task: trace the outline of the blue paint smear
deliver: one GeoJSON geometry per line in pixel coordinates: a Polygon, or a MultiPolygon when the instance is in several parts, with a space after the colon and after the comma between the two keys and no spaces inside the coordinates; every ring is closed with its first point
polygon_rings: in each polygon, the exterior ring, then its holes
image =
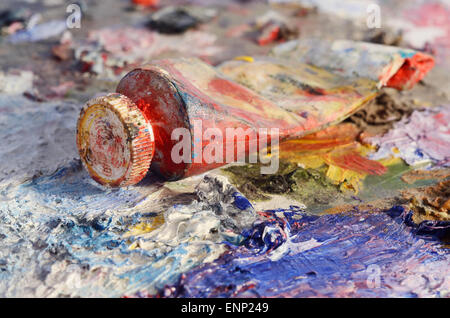
{"type": "Polygon", "coordinates": [[[234,192],[233,194],[234,200],[234,205],[241,210],[246,210],[252,208],[254,208],[253,207],[247,198],[245,198],[242,194],[238,192],[234,192]]]}
{"type": "Polygon", "coordinates": [[[419,149],[416,149],[414,152],[418,157],[423,158],[424,156],[423,152],[419,149]]]}
{"type": "MultiPolygon", "coordinates": [[[[129,250],[130,240],[123,236],[131,224],[137,224],[145,217],[156,216],[151,212],[120,213],[139,203],[146,197],[135,188],[108,190],[96,185],[82,168],[78,160],[48,176],[37,177],[11,192],[10,200],[0,202],[1,240],[6,257],[0,259],[0,280],[13,285],[35,268],[42,284],[50,272],[49,264],[65,262],[75,265],[92,278],[82,281],[82,288],[70,290],[74,295],[93,296],[149,295],[146,291],[160,291],[160,295],[180,297],[297,296],[403,296],[407,297],[420,296],[421,288],[399,288],[401,282],[394,276],[407,270],[414,280],[419,280],[424,273],[414,272],[419,265],[424,267],[431,276],[445,277],[450,259],[447,251],[441,248],[437,241],[449,235],[449,222],[426,222],[416,225],[411,221],[412,213],[400,206],[386,211],[354,209],[343,214],[316,216],[305,213],[304,207],[292,206],[287,209],[262,211],[254,225],[242,232],[243,242],[218,242],[202,246],[198,253],[206,256],[214,253],[219,246],[226,246],[226,252],[213,262],[205,264],[201,258],[194,260],[188,256],[188,249],[192,247],[191,243],[180,243],[168,251],[159,248],[129,250]],[[366,282],[370,265],[380,266],[382,275],[380,288],[368,288],[366,282]],[[92,283],[90,279],[98,276],[94,270],[103,272],[105,278],[92,283]],[[17,250],[31,257],[17,260],[13,251],[17,250]],[[21,229],[27,225],[27,232],[21,229]]],[[[253,209],[250,202],[238,192],[233,192],[233,203],[239,215],[253,209]]],[[[427,296],[442,296],[441,291],[431,288],[427,296]]]]}
{"type": "Polygon", "coordinates": [[[413,51],[414,52],[410,52],[400,51],[400,54],[402,58],[408,58],[412,57],[417,53],[413,51]]]}
{"type": "MultiPolygon", "coordinates": [[[[442,249],[435,239],[449,234],[450,222],[428,222],[417,225],[411,222],[412,213],[397,205],[391,209],[379,212],[354,210],[343,214],[315,216],[305,214],[295,207],[285,210],[273,210],[264,212],[266,220],[253,228],[243,246],[230,248],[221,258],[212,263],[203,265],[183,275],[176,285],[164,287],[159,296],[182,297],[311,297],[315,296],[334,297],[344,296],[361,297],[386,297],[390,296],[415,297],[420,290],[402,290],[399,270],[410,271],[409,275],[418,279],[425,274],[406,264],[424,264],[432,275],[444,275],[450,259],[448,250],[442,249]],[[314,239],[323,244],[298,253],[292,252],[275,261],[263,256],[286,243],[286,231],[290,232],[292,244],[299,245],[314,239]],[[374,265],[380,269],[380,287],[372,288],[367,283],[374,265]],[[267,227],[278,227],[269,240],[263,233],[267,227]]],[[[436,297],[442,296],[439,290],[431,294],[436,297]]]]}
{"type": "MultiPolygon", "coordinates": [[[[83,268],[119,268],[130,261],[127,256],[134,253],[128,250],[129,245],[121,235],[126,229],[129,224],[136,223],[142,216],[142,212],[122,217],[119,211],[133,206],[143,199],[143,195],[133,190],[119,189],[112,190],[97,186],[81,166],[79,161],[75,160],[68,166],[60,169],[51,175],[38,177],[18,187],[13,200],[0,202],[0,233],[5,233],[2,241],[2,249],[5,251],[15,246],[8,246],[8,240],[12,242],[17,232],[23,238],[16,243],[16,249],[23,255],[30,253],[37,253],[28,263],[23,263],[21,259],[17,260],[11,257],[4,258],[7,266],[4,271],[0,271],[0,280],[13,282],[22,273],[32,272],[34,266],[41,267],[43,281],[50,271],[44,268],[54,262],[65,261],[83,268]],[[9,231],[4,230],[12,216],[17,222],[11,226],[9,231]],[[28,248],[22,241],[29,241],[33,249],[28,248]],[[21,226],[28,226],[27,230],[20,233],[21,226]],[[117,214],[107,213],[108,210],[115,210],[117,214]],[[49,256],[47,265],[42,260],[49,256]]],[[[98,295],[109,296],[120,296],[123,292],[105,289],[98,295]]],[[[81,295],[89,290],[79,291],[81,295]]]]}

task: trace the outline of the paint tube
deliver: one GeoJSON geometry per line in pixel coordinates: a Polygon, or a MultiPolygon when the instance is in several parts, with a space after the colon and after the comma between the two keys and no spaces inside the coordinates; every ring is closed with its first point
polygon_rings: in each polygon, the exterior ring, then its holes
{"type": "Polygon", "coordinates": [[[312,65],[284,59],[268,57],[255,58],[241,57],[215,68],[197,59],[175,59],[159,60],[130,72],[119,82],[116,93],[90,100],[82,110],[78,121],[77,144],[82,161],[92,177],[101,184],[109,186],[123,186],[135,184],[144,178],[149,169],[169,180],[173,180],[202,173],[235,161],[257,162],[258,158],[264,164],[275,155],[276,146],[271,148],[272,153],[267,156],[267,149],[280,141],[301,137],[343,120],[377,95],[377,84],[374,80],[360,77],[344,77],[312,65]]]}

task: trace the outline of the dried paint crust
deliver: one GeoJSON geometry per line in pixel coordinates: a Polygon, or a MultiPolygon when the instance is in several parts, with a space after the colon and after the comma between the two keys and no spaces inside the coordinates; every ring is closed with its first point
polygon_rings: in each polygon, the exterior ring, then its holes
{"type": "Polygon", "coordinates": [[[347,120],[354,123],[367,134],[382,134],[386,132],[391,128],[392,128],[394,123],[399,121],[404,118],[408,117],[413,111],[414,107],[411,105],[396,98],[392,92],[382,90],[378,96],[369,102],[361,109],[350,117],[347,120]]]}
{"type": "Polygon", "coordinates": [[[413,216],[414,222],[419,223],[425,220],[433,220],[450,221],[450,179],[445,181],[442,181],[435,185],[415,190],[404,191],[403,196],[410,201],[410,207],[415,212],[413,216]]]}

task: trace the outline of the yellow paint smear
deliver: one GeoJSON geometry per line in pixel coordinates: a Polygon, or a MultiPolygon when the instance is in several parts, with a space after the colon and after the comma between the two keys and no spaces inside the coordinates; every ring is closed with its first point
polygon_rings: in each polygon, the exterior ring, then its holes
{"type": "Polygon", "coordinates": [[[156,215],[158,216],[152,218],[149,220],[141,222],[130,227],[128,231],[124,236],[127,237],[133,236],[137,236],[151,232],[161,226],[164,222],[164,217],[161,215],[156,215]]]}

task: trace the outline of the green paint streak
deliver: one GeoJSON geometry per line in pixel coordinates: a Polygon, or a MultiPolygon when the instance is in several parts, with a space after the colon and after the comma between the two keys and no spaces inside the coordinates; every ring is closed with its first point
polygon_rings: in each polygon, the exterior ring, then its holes
{"type": "Polygon", "coordinates": [[[326,176],[326,167],[319,169],[305,169],[291,163],[281,161],[279,169],[276,174],[266,175],[260,173],[261,164],[256,164],[240,166],[233,166],[222,169],[230,177],[230,181],[246,196],[251,200],[268,200],[270,194],[284,194],[292,198],[309,206],[314,205],[322,205],[327,206],[342,196],[338,186],[331,183],[326,176]]]}
{"type": "Polygon", "coordinates": [[[401,162],[388,166],[388,171],[384,174],[380,176],[376,175],[370,175],[365,178],[362,189],[358,196],[363,200],[372,200],[382,198],[391,198],[399,194],[400,191],[405,189],[431,185],[432,185],[442,180],[435,179],[419,180],[411,184],[404,182],[401,178],[402,175],[419,167],[408,166],[405,162],[401,161],[401,162]]]}

